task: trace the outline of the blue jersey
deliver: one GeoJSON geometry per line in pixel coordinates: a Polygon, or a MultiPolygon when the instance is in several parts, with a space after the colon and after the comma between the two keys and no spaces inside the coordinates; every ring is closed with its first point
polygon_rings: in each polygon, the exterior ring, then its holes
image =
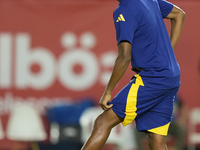
{"type": "Polygon", "coordinates": [[[132,69],[142,77],[143,82],[145,86],[155,88],[164,89],[168,89],[180,86],[180,69],[175,57],[171,44],[168,33],[163,20],[169,14],[173,8],[173,4],[170,3],[164,0],[121,0],[113,15],[116,31],[117,42],[118,44],[123,41],[129,41],[132,45],[132,52],[131,50],[132,59],[131,61],[132,69]]]}

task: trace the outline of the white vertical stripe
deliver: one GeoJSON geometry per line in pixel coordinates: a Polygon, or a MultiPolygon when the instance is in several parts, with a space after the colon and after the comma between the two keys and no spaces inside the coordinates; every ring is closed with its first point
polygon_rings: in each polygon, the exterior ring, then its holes
{"type": "Polygon", "coordinates": [[[12,36],[9,34],[1,34],[0,37],[0,87],[3,88],[9,88],[11,85],[11,66],[12,62],[11,57],[12,41],[12,36]]]}
{"type": "Polygon", "coordinates": [[[18,34],[15,39],[16,44],[15,48],[16,58],[16,62],[15,66],[16,68],[15,83],[17,88],[26,88],[27,81],[27,77],[28,65],[29,65],[27,60],[29,47],[30,43],[30,38],[28,34],[18,34]]]}

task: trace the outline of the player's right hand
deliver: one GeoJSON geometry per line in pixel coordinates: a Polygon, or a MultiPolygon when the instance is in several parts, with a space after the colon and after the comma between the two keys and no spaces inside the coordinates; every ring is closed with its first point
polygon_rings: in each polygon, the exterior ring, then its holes
{"type": "Polygon", "coordinates": [[[104,93],[101,98],[99,102],[99,104],[102,108],[103,110],[107,110],[111,108],[113,105],[114,104],[108,104],[108,103],[111,99],[111,94],[106,94],[104,93]]]}

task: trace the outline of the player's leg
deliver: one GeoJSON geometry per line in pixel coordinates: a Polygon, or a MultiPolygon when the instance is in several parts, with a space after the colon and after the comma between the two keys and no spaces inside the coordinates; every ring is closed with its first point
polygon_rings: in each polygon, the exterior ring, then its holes
{"type": "Polygon", "coordinates": [[[184,126],[177,123],[176,120],[172,122],[170,126],[168,134],[174,137],[175,137],[176,141],[175,144],[175,148],[178,150],[182,150],[184,149],[185,133],[185,128],[184,126]]]}
{"type": "Polygon", "coordinates": [[[137,128],[134,128],[135,131],[134,131],[136,139],[134,140],[136,140],[137,150],[145,150],[145,147],[143,143],[144,139],[148,138],[147,137],[147,134],[144,132],[139,132],[135,129],[137,128]]]}
{"type": "MultiPolygon", "coordinates": [[[[152,124],[157,123],[157,127],[156,128],[152,128],[148,130],[148,139],[150,150],[167,150],[166,141],[166,137],[168,133],[169,126],[171,122],[168,122],[168,123],[165,121],[171,121],[172,112],[173,108],[173,99],[179,88],[180,87],[177,87],[172,89],[168,89],[167,88],[166,93],[165,90],[160,90],[160,94],[162,94],[160,97],[158,94],[159,103],[158,103],[147,112],[147,116],[145,119],[143,116],[143,121],[151,116],[151,120],[147,120],[152,122],[150,123],[152,124]],[[164,122],[168,124],[166,124],[161,126],[158,124],[164,123],[164,122]],[[165,92],[163,95],[162,91],[164,91],[165,92]]],[[[146,123],[148,123],[147,121],[146,123]]]]}
{"type": "Polygon", "coordinates": [[[103,147],[106,141],[109,136],[111,129],[118,124],[123,121],[123,119],[119,117],[114,113],[112,109],[108,109],[110,110],[105,111],[100,115],[99,115],[95,121],[94,128],[91,135],[87,141],[84,145],[82,149],[83,150],[101,150],[103,147]]]}
{"type": "Polygon", "coordinates": [[[167,149],[166,140],[166,136],[157,134],[150,132],[148,132],[148,142],[150,150],[169,150],[167,149]]]}

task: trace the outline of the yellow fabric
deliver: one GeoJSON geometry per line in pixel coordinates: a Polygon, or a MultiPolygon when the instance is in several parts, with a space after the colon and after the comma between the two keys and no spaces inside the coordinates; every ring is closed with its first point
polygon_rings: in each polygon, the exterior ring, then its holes
{"type": "Polygon", "coordinates": [[[136,110],[137,112],[137,106],[136,108],[137,100],[137,95],[140,84],[142,86],[144,86],[142,79],[139,75],[135,75],[136,79],[136,80],[135,84],[132,84],[131,89],[130,87],[129,93],[127,97],[126,110],[125,115],[126,113],[126,116],[123,122],[122,121],[123,126],[125,126],[129,124],[134,120],[137,115],[136,110]]]}
{"type": "Polygon", "coordinates": [[[126,107],[126,116],[123,123],[122,122],[123,126],[125,126],[131,123],[135,118],[137,114],[136,113],[137,107],[136,109],[137,99],[137,94],[139,86],[140,85],[133,84],[131,87],[131,88],[128,95],[126,107]]]}
{"type": "Polygon", "coordinates": [[[137,73],[135,76],[136,77],[136,81],[135,84],[139,85],[144,86],[143,79],[142,81],[141,75],[140,77],[137,73]]]}
{"type": "Polygon", "coordinates": [[[149,132],[156,133],[157,134],[166,136],[168,132],[169,126],[171,122],[169,122],[169,123],[163,126],[155,128],[148,130],[149,132]]]}

